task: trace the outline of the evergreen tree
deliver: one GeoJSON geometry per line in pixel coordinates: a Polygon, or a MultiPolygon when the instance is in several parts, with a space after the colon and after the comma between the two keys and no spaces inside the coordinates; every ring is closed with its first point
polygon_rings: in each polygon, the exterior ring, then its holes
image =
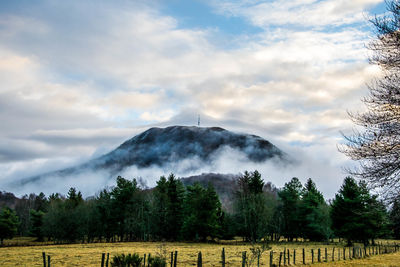
{"type": "Polygon", "coordinates": [[[43,215],[43,234],[53,240],[60,242],[73,242],[77,240],[83,241],[85,237],[86,217],[86,213],[84,209],[84,201],[81,192],[77,192],[76,188],[70,188],[66,199],[58,194],[53,194],[49,197],[50,203],[49,202],[48,212],[43,215]]]}
{"type": "Polygon", "coordinates": [[[392,207],[391,207],[389,216],[391,224],[393,235],[393,237],[397,240],[399,240],[400,238],[400,194],[398,197],[394,199],[392,207]]]}
{"type": "Polygon", "coordinates": [[[97,231],[97,235],[100,240],[104,236],[109,243],[117,233],[117,223],[116,219],[114,215],[112,204],[111,195],[105,188],[104,190],[100,192],[96,199],[95,204],[95,211],[93,214],[94,218],[98,216],[98,221],[101,222],[98,226],[97,231]]]}
{"type": "Polygon", "coordinates": [[[116,188],[115,186],[110,193],[112,202],[112,212],[117,228],[117,233],[121,242],[127,229],[132,227],[131,215],[136,216],[140,215],[133,210],[132,207],[135,204],[133,198],[134,195],[139,189],[137,185],[137,181],[134,179],[130,181],[118,175],[116,182],[117,182],[116,188]]]}
{"type": "Polygon", "coordinates": [[[239,234],[243,236],[246,239],[254,242],[259,240],[267,234],[268,230],[268,226],[271,220],[272,214],[266,203],[267,199],[265,194],[263,192],[264,183],[259,172],[255,171],[252,173],[245,171],[243,175],[238,180],[238,190],[236,194],[235,207],[236,219],[237,217],[239,228],[239,234]]]}
{"type": "Polygon", "coordinates": [[[282,234],[290,241],[294,240],[293,239],[301,236],[300,220],[299,213],[299,209],[300,199],[302,192],[303,188],[301,182],[294,176],[289,183],[285,183],[285,186],[280,190],[278,194],[281,200],[282,204],[282,213],[283,225],[282,234]]]}
{"type": "Polygon", "coordinates": [[[152,213],[152,231],[156,238],[160,239],[167,238],[168,234],[167,232],[168,206],[168,184],[167,180],[165,176],[161,176],[153,192],[152,213]]]}
{"type": "Polygon", "coordinates": [[[7,207],[5,207],[1,210],[0,215],[0,243],[1,247],[3,244],[3,240],[7,238],[8,239],[10,239],[14,237],[17,232],[18,223],[18,218],[15,213],[14,211],[7,207]]]}
{"type": "Polygon", "coordinates": [[[167,215],[166,213],[167,221],[167,226],[166,224],[167,233],[166,238],[169,240],[177,240],[183,223],[183,203],[185,194],[185,190],[184,186],[181,181],[176,178],[173,174],[170,174],[168,178],[167,187],[167,195],[168,199],[167,204],[167,215]]]}
{"type": "Polygon", "coordinates": [[[48,207],[48,203],[49,203],[44,193],[42,191],[40,194],[35,197],[34,201],[34,205],[33,209],[37,211],[39,211],[46,212],[48,207]]]}
{"type": "Polygon", "coordinates": [[[331,213],[332,227],[336,235],[347,239],[349,245],[351,245],[353,241],[360,241],[367,244],[369,239],[373,240],[383,234],[382,231],[385,227],[385,212],[383,204],[378,201],[377,200],[376,196],[371,196],[364,182],[357,183],[353,178],[347,177],[338,193],[332,203],[331,213]]]}
{"type": "Polygon", "coordinates": [[[215,191],[210,183],[207,189],[203,188],[199,183],[196,183],[192,186],[188,186],[184,202],[184,221],[182,227],[182,235],[184,239],[188,240],[205,241],[207,237],[213,238],[218,236],[221,227],[220,223],[221,211],[221,204],[215,191]]]}
{"type": "Polygon", "coordinates": [[[318,191],[314,182],[310,179],[308,179],[304,187],[302,194],[302,198],[299,207],[299,217],[302,235],[306,238],[312,241],[322,241],[327,240],[330,236],[331,232],[330,227],[330,221],[329,208],[324,199],[322,193],[318,191]]]}
{"type": "Polygon", "coordinates": [[[98,239],[102,240],[102,237],[107,236],[102,232],[103,226],[105,222],[100,219],[100,213],[97,207],[97,200],[95,197],[94,199],[90,199],[85,201],[81,208],[84,215],[83,222],[84,220],[83,235],[87,238],[87,242],[94,242],[95,238],[100,238],[98,239]]]}
{"type": "Polygon", "coordinates": [[[83,203],[83,200],[81,192],[76,190],[75,188],[71,187],[68,192],[67,194],[67,198],[66,203],[69,209],[70,208],[75,208],[79,205],[83,203]]]}
{"type": "Polygon", "coordinates": [[[43,229],[42,231],[43,223],[43,218],[44,212],[40,210],[39,211],[33,210],[31,210],[30,213],[31,227],[30,231],[30,235],[36,237],[37,239],[37,241],[43,241],[43,229]]]}

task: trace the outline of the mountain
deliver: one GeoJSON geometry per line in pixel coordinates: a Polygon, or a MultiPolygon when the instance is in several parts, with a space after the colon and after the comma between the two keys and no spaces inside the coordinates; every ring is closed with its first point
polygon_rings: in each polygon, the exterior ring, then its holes
{"type": "MultiPolygon", "coordinates": [[[[226,147],[241,152],[249,161],[256,162],[263,162],[272,158],[277,158],[281,161],[288,161],[288,156],[275,146],[268,141],[258,136],[247,134],[236,133],[217,127],[200,127],[172,126],[164,128],[151,128],[146,131],[131,138],[109,153],[81,165],[25,179],[23,183],[27,183],[50,176],[69,176],[78,174],[85,171],[97,170],[104,170],[110,174],[110,177],[114,177],[126,168],[134,166],[138,168],[158,167],[163,168],[172,164],[176,166],[188,159],[194,159],[202,164],[209,164],[217,157],[219,152],[226,147]]],[[[195,172],[199,165],[193,164],[187,164],[186,169],[195,172]]],[[[175,170],[167,170],[172,173],[175,170]]]]}

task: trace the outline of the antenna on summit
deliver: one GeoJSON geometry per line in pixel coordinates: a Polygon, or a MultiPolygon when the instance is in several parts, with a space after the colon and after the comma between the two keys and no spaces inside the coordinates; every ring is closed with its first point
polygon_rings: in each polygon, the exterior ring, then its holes
{"type": "Polygon", "coordinates": [[[198,114],[198,127],[200,127],[200,114],[198,114]]]}

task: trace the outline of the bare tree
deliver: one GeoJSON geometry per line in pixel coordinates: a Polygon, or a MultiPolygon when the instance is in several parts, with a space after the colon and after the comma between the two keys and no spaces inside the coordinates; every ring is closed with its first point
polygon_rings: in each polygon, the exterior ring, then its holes
{"type": "Polygon", "coordinates": [[[368,48],[372,51],[372,55],[369,59],[370,63],[377,65],[381,68],[383,75],[369,85],[369,95],[362,100],[367,107],[367,111],[363,113],[351,113],[349,114],[353,122],[364,130],[354,130],[352,136],[345,136],[347,144],[340,146],[339,150],[354,160],[359,161],[359,167],[348,171],[353,175],[366,180],[371,188],[378,188],[382,189],[383,195],[386,199],[391,200],[400,193],[400,0],[392,0],[386,2],[387,8],[387,15],[382,17],[375,17],[371,21],[375,28],[376,32],[376,37],[369,43],[368,48]]]}

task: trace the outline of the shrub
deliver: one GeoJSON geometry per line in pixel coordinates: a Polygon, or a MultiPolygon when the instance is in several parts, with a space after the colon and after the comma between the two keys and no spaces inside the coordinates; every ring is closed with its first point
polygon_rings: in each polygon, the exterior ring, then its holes
{"type": "Polygon", "coordinates": [[[158,256],[154,256],[156,257],[150,257],[149,260],[149,266],[152,267],[166,267],[167,263],[166,264],[166,259],[162,257],[158,256]]]}
{"type": "Polygon", "coordinates": [[[140,267],[140,263],[142,262],[142,257],[141,257],[136,253],[132,254],[126,254],[128,255],[122,254],[114,256],[111,262],[111,267],[140,267]]]}

